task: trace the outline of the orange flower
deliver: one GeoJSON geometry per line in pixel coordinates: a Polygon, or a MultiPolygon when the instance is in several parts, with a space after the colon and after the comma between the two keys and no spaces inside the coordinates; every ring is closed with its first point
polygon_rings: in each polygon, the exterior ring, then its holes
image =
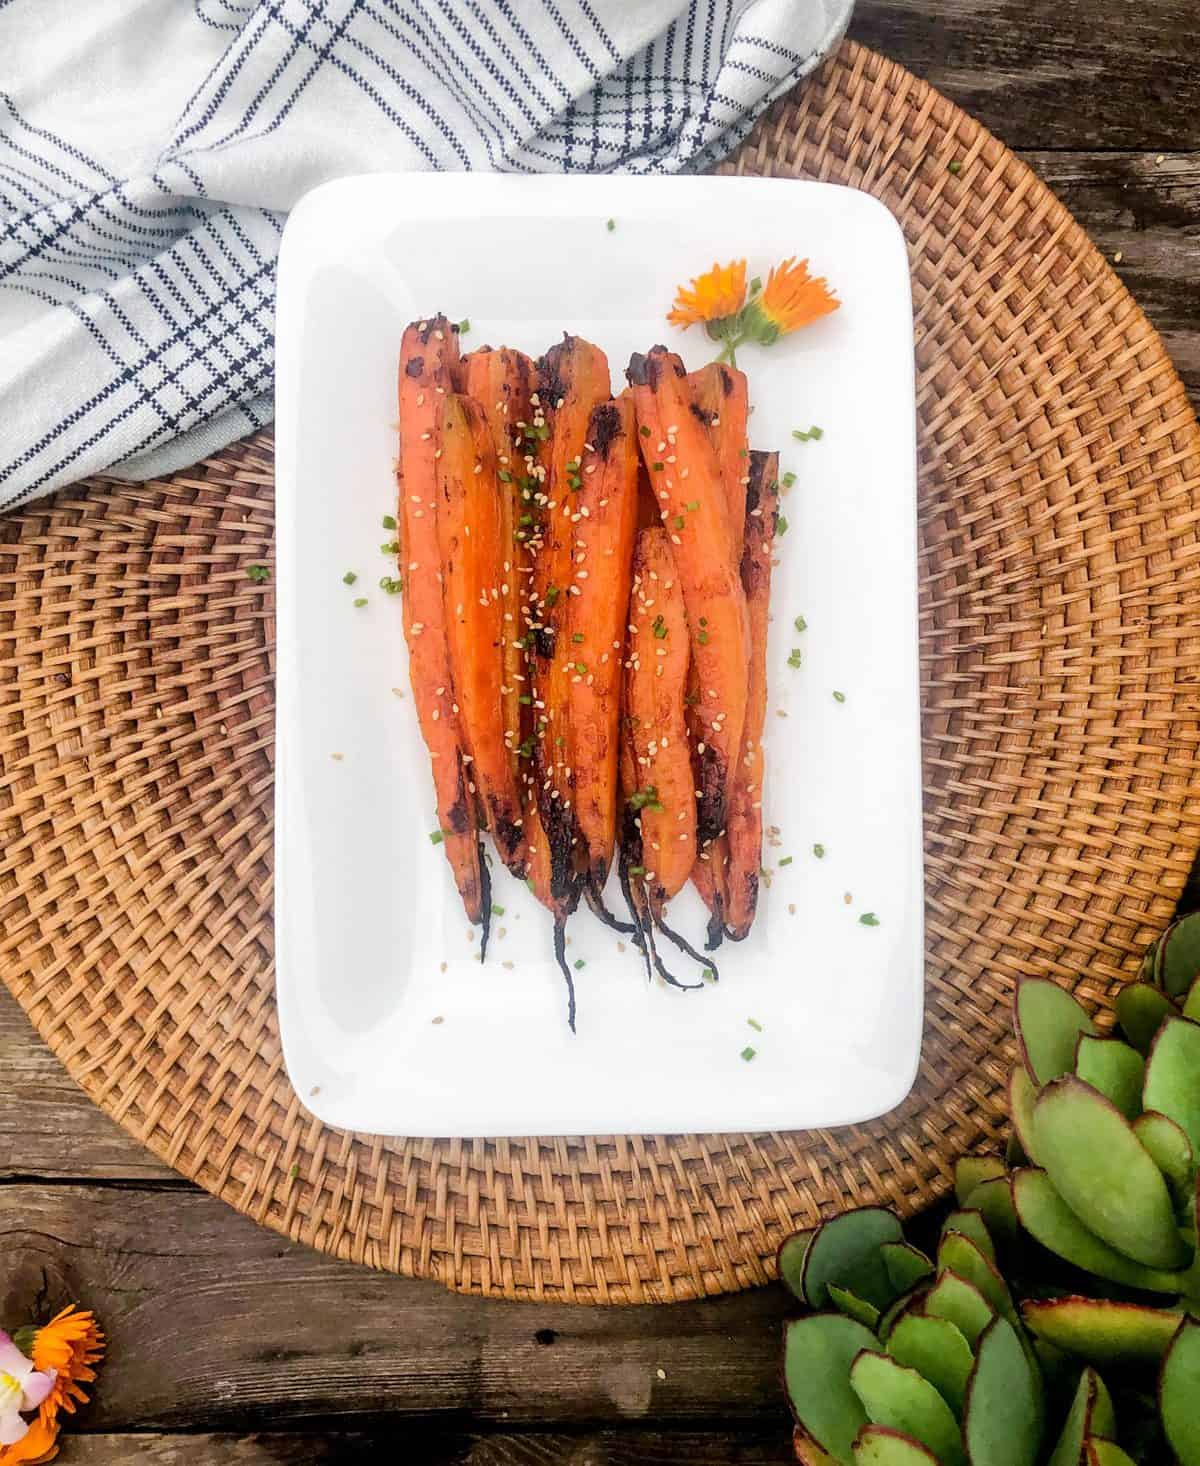
{"type": "Polygon", "coordinates": [[[40,1415],[31,1424],[25,1435],[15,1444],[0,1447],[0,1466],[39,1466],[54,1459],[58,1453],[58,1427],[57,1422],[47,1420],[40,1415]]]}
{"type": "MultiPolygon", "coordinates": [[[[36,1369],[57,1371],[53,1390],[39,1408],[39,1422],[53,1423],[60,1409],[73,1414],[77,1402],[86,1402],[87,1396],[79,1382],[93,1382],[97,1376],[92,1366],[103,1358],[104,1337],[91,1312],[79,1310],[70,1305],[58,1313],[50,1322],[37,1330],[33,1338],[32,1356],[36,1369]]],[[[8,1466],[1,1455],[0,1466],[8,1466]]]]}
{"type": "Polygon", "coordinates": [[[807,259],[796,263],[793,256],[770,271],[766,286],[755,304],[780,335],[789,333],[836,310],[841,303],[828,288],[824,277],[814,279],[809,276],[807,259]]]}
{"type": "Polygon", "coordinates": [[[667,318],[669,322],[683,328],[736,315],[744,304],[746,292],[746,263],[744,259],[733,261],[723,267],[715,262],[711,270],[692,280],[690,288],[678,287],[675,304],[667,318]]]}

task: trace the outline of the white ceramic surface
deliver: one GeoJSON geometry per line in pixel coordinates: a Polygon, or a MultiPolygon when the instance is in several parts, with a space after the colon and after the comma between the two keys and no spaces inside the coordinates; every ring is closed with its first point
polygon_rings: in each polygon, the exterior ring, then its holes
{"type": "MultiPolygon", "coordinates": [[[[328,183],[300,202],[285,228],[278,292],[276,922],[279,1009],[287,1068],[303,1104],[328,1123],[375,1133],[454,1136],[791,1129],[862,1121],[893,1108],[910,1090],[919,1058],[923,992],[912,317],[905,243],[891,214],[869,195],[825,184],[743,179],[383,174],[328,183]],[[436,822],[428,766],[409,691],[399,600],[381,592],[383,515],[393,511],[396,355],[405,322],[438,310],[472,322],[465,346],[506,343],[536,355],[566,328],[606,349],[619,387],[629,352],[666,339],[695,368],[716,353],[704,334],[665,325],[675,286],[718,260],[747,256],[752,274],[793,253],[836,285],[843,309],[768,350],[746,348],[753,446],[777,448],[798,481],[782,503],[791,528],[778,545],[770,655],[765,823],[782,831],[751,938],[719,950],[720,983],[689,994],[646,983],[637,955],[582,909],[569,926],[579,1003],[578,1036],[567,1031],[563,986],[551,957],[549,916],[496,864],[493,946],[482,968],[442,852],[428,841],[436,822]],[[790,433],[815,423],[824,437],[801,444],[790,433]],[[804,653],[799,671],[786,665],[792,646],[804,653]]],[[[703,910],[690,888],[671,904],[675,925],[700,938],[703,910]]]]}

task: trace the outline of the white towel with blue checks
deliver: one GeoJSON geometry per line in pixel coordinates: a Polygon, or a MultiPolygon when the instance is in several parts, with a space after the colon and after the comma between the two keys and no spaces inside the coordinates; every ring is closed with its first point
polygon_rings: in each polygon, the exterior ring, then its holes
{"type": "Polygon", "coordinates": [[[306,190],[339,175],[394,169],[674,173],[713,161],[743,137],[764,106],[814,67],[843,34],[851,0],[136,0],[0,0],[0,509],[102,470],[142,479],[191,464],[272,419],[274,265],[285,214],[306,190]]]}

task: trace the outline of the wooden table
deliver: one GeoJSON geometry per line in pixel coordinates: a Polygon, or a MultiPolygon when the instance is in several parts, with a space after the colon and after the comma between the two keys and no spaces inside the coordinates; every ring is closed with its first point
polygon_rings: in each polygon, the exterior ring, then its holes
{"type": "MultiPolygon", "coordinates": [[[[137,1146],[84,1099],[0,988],[0,1318],[12,1323],[71,1298],[97,1309],[112,1340],[98,1395],[63,1454],[65,1465],[280,1463],[396,1462],[599,1466],[603,1463],[783,1463],[789,1459],[787,1418],[776,1376],[783,1298],[773,1289],[677,1307],[600,1310],[481,1302],[336,1262],[282,1241],[183,1181],[137,1146]]],[[[1195,401],[1200,401],[1200,71],[1194,50],[1198,0],[1154,0],[1103,9],[1090,0],[860,0],[852,34],[904,63],[989,125],[1051,184],[1112,260],[1163,336],[1195,401]]]]}

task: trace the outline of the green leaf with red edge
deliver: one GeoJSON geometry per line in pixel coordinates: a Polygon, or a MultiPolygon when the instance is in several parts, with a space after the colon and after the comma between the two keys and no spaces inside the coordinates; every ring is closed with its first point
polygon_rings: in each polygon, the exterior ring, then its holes
{"type": "Polygon", "coordinates": [[[1060,1436],[1047,1466],[1079,1466],[1086,1439],[1093,1435],[1111,1435],[1115,1429],[1115,1419],[1111,1398],[1103,1381],[1091,1366],[1086,1366],[1080,1375],[1078,1386],[1060,1436]]]}
{"type": "Polygon", "coordinates": [[[865,1348],[855,1359],[850,1369],[850,1383],[870,1420],[911,1436],[929,1449],[943,1466],[966,1466],[958,1423],[951,1409],[933,1385],[915,1370],[901,1365],[890,1356],[865,1348]]]}
{"type": "Polygon", "coordinates": [[[1142,1087],[1145,1070],[1145,1060],[1134,1047],[1117,1038],[1081,1034],[1077,1043],[1075,1072],[1079,1079],[1096,1089],[1113,1103],[1126,1118],[1132,1120],[1142,1110],[1142,1087]]]}
{"type": "Polygon", "coordinates": [[[1200,1322],[1188,1317],[1182,1324],[1167,1350],[1160,1373],[1158,1390],[1160,1411],[1166,1436],[1181,1466],[1200,1466],[1200,1322]]]}
{"type": "Polygon", "coordinates": [[[1069,1296],[1052,1299],[1023,1301],[1021,1310],[1026,1327],[1037,1336],[1078,1357],[1098,1366],[1113,1363],[1156,1362],[1161,1359],[1183,1316],[1171,1310],[1112,1300],[1069,1296]]]}
{"type": "Polygon", "coordinates": [[[968,1199],[978,1186],[987,1181],[1005,1176],[1006,1167],[1001,1157],[969,1155],[960,1158],[956,1163],[954,1177],[955,1196],[959,1207],[968,1205],[968,1199]]]}
{"type": "Polygon", "coordinates": [[[1200,1022],[1200,976],[1192,984],[1186,996],[1182,1006],[1182,1015],[1194,1021],[1200,1022]]]}
{"type": "Polygon", "coordinates": [[[1132,1127],[1137,1138],[1166,1179],[1177,1207],[1185,1207],[1194,1194],[1192,1190],[1196,1173],[1194,1151],[1186,1133],[1176,1122],[1160,1112],[1147,1110],[1134,1121],[1132,1127]]]}
{"type": "Polygon", "coordinates": [[[1118,992],[1115,1003],[1118,1022],[1128,1041],[1136,1050],[1144,1055],[1148,1053],[1155,1034],[1164,1019],[1176,1011],[1170,1000],[1157,988],[1146,982],[1136,982],[1126,986],[1118,992]]]}
{"type": "Polygon", "coordinates": [[[1188,1136],[1194,1153],[1200,1152],[1200,1025],[1182,1017],[1172,1017],[1165,1020],[1154,1040],[1146,1065],[1144,1107],[1166,1115],[1180,1126],[1188,1136]]]}
{"type": "Polygon", "coordinates": [[[777,1256],[777,1266],[779,1278],[798,1301],[805,1302],[801,1288],[801,1283],[804,1258],[816,1229],[812,1228],[798,1231],[788,1236],[780,1245],[777,1256]]]}
{"type": "Polygon", "coordinates": [[[854,1466],[940,1466],[938,1458],[919,1442],[909,1436],[885,1426],[867,1425],[860,1432],[854,1446],[854,1466]]]}
{"type": "Polygon", "coordinates": [[[976,1362],[968,1385],[963,1417],[963,1436],[972,1466],[1034,1466],[1041,1438],[1040,1381],[1022,1345],[1017,1329],[1006,1319],[998,1316],[983,1332],[976,1349],[976,1362]]]}
{"type": "Polygon", "coordinates": [[[1200,913],[1193,913],[1174,922],[1161,939],[1159,944],[1158,975],[1159,984],[1172,998],[1182,998],[1200,975],[1200,913]]]}
{"type": "Polygon", "coordinates": [[[843,1463],[850,1463],[854,1438],[868,1417],[850,1383],[850,1367],[860,1351],[878,1346],[876,1338],[864,1325],[836,1313],[817,1313],[787,1322],[784,1329],[784,1379],[789,1402],[797,1420],[820,1447],[843,1463]]]}
{"type": "Polygon", "coordinates": [[[874,1305],[860,1298],[849,1290],[831,1282],[826,1286],[830,1301],[838,1311],[848,1317],[856,1320],[874,1331],[878,1325],[880,1310],[874,1305]]]}
{"type": "Polygon", "coordinates": [[[921,1310],[929,1316],[944,1318],[953,1323],[974,1347],[983,1330],[997,1313],[974,1285],[952,1272],[942,1270],[922,1301],[921,1310]]]}
{"type": "Polygon", "coordinates": [[[964,1403],[967,1384],[974,1362],[973,1352],[964,1335],[948,1320],[910,1312],[898,1320],[887,1341],[886,1352],[899,1363],[916,1370],[934,1386],[956,1414],[960,1414],[964,1403]]]}
{"type": "Polygon", "coordinates": [[[1073,1075],[1063,1075],[1044,1087],[1035,1102],[1033,1118],[1037,1155],[1059,1195],[1076,1214],[1084,1218],[1089,1229],[1120,1252],[1148,1267],[1170,1269],[1186,1265],[1192,1252],[1180,1236],[1164,1178],[1116,1107],[1073,1075]]]}
{"type": "Polygon", "coordinates": [[[1009,1086],[1009,1111],[1015,1139],[1021,1150],[1028,1159],[1036,1164],[1040,1164],[1036,1152],[1036,1137],[1033,1118],[1038,1089],[1023,1066],[1017,1064],[1010,1073],[1009,1086]]]}
{"type": "Polygon", "coordinates": [[[927,1277],[923,1279],[898,1296],[894,1301],[881,1315],[875,1331],[879,1340],[885,1343],[898,1320],[912,1312],[922,1312],[924,1305],[924,1301],[931,1289],[931,1282],[927,1277]]]}
{"type": "Polygon", "coordinates": [[[983,1182],[967,1198],[968,1209],[978,1210],[983,1217],[989,1233],[1001,1247],[1016,1241],[1018,1234],[1018,1221],[1013,1201],[1010,1177],[1006,1174],[983,1182]]]}
{"type": "Polygon", "coordinates": [[[883,1208],[868,1207],[845,1212],[823,1223],[816,1231],[803,1259],[801,1274],[801,1297],[814,1309],[825,1307],[828,1301],[827,1283],[834,1282],[882,1310],[894,1299],[895,1292],[880,1254],[880,1246],[885,1242],[902,1241],[902,1228],[895,1214],[883,1208]]]}
{"type": "Polygon", "coordinates": [[[880,1250],[888,1276],[898,1295],[906,1292],[925,1279],[932,1278],[935,1272],[934,1263],[922,1252],[907,1242],[883,1243],[880,1250]]]}
{"type": "Polygon", "coordinates": [[[1181,1289],[1183,1274],[1178,1271],[1151,1269],[1133,1261],[1091,1232],[1058,1194],[1046,1172],[1034,1167],[1015,1171],[1012,1180],[1012,1192],[1018,1217],[1023,1228],[1038,1242],[1054,1254],[1094,1275],[1126,1286],[1154,1292],[1176,1293],[1181,1289]]]}
{"type": "Polygon", "coordinates": [[[1136,1462],[1114,1441],[1096,1437],[1087,1440],[1084,1458],[1085,1466],[1137,1466],[1136,1462]]]}
{"type": "Polygon", "coordinates": [[[950,1272],[970,1283],[977,1289],[994,1311],[1014,1323],[1018,1323],[1019,1317],[1007,1285],[992,1261],[983,1254],[971,1238],[957,1232],[949,1232],[943,1237],[938,1250],[939,1269],[950,1272]]]}
{"type": "Polygon", "coordinates": [[[1086,1011],[1071,994],[1052,981],[1041,978],[1020,978],[1017,985],[1014,1007],[1016,1035],[1023,1063],[1030,1077],[1040,1086],[1073,1070],[1076,1044],[1080,1033],[1095,1034],[1095,1025],[1086,1011]]]}
{"type": "Polygon", "coordinates": [[[958,1208],[948,1214],[942,1225],[940,1236],[944,1237],[950,1232],[957,1232],[969,1238],[990,1261],[995,1262],[995,1245],[981,1212],[972,1209],[958,1208]]]}
{"type": "Polygon", "coordinates": [[[800,1466],[839,1466],[838,1458],[825,1452],[800,1425],[795,1425],[793,1433],[793,1453],[800,1466]]]}

